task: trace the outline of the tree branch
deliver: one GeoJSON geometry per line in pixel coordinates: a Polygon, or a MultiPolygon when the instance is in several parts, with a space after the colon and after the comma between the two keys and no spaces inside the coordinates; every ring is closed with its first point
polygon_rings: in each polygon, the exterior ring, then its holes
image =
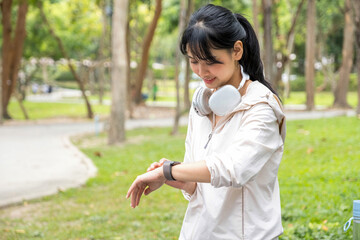
{"type": "Polygon", "coordinates": [[[51,34],[57,42],[61,52],[65,59],[67,59],[68,66],[80,88],[82,95],[85,100],[87,108],[88,118],[93,118],[93,113],[91,107],[91,106],[85,93],[85,89],[84,85],[82,81],[76,72],[74,67],[70,60],[70,59],[60,38],[54,31],[54,30],[50,24],[44,12],[43,7],[41,2],[39,0],[38,5],[41,16],[45,24],[48,28],[51,34]]]}

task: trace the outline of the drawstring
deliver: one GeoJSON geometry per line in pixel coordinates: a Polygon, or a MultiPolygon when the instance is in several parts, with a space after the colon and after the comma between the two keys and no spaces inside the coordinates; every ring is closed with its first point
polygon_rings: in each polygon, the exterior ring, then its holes
{"type": "Polygon", "coordinates": [[[242,79],[240,83],[238,88],[236,89],[239,90],[240,90],[244,85],[246,81],[250,79],[249,75],[248,74],[244,72],[243,66],[239,64],[241,69],[242,79]]]}
{"type": "Polygon", "coordinates": [[[345,232],[349,229],[351,225],[351,220],[352,222],[353,218],[352,216],[345,224],[343,228],[344,232],[345,232]]]}

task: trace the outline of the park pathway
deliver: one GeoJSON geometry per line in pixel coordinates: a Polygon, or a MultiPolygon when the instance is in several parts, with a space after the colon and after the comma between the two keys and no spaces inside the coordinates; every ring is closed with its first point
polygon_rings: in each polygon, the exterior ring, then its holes
{"type": "MultiPolygon", "coordinates": [[[[87,179],[96,175],[97,170],[93,163],[68,140],[71,135],[94,132],[103,127],[103,123],[96,124],[93,122],[90,121],[86,122],[29,124],[28,123],[13,125],[0,125],[0,208],[27,200],[49,195],[62,191],[69,188],[78,187],[85,183],[87,179]]],[[[300,111],[286,111],[287,120],[304,119],[310,119],[348,115],[355,115],[354,111],[334,110],[329,111],[314,111],[310,112],[300,111]]],[[[126,123],[126,129],[131,129],[141,127],[155,127],[172,126],[173,122],[173,118],[167,118],[163,119],[128,120],[126,123]]],[[[187,118],[181,118],[180,125],[187,125],[187,118]]]]}

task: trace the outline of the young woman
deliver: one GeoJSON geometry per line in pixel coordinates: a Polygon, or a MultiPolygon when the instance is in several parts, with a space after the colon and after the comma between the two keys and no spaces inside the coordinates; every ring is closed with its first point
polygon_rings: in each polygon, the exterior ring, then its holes
{"type": "Polygon", "coordinates": [[[137,177],[127,193],[127,198],[131,197],[131,207],[138,207],[142,193],[146,195],[160,187],[165,183],[173,187],[181,189],[189,203],[184,219],[179,239],[245,239],[254,240],[277,239],[282,233],[280,198],[277,174],[283,153],[285,134],[285,119],[281,104],[276,93],[264,78],[258,42],[255,33],[250,24],[244,17],[220,6],[206,5],[193,14],[187,28],[182,35],[180,49],[189,59],[192,70],[202,79],[206,87],[198,88],[193,97],[193,106],[190,111],[188,130],[185,144],[186,148],[184,162],[180,164],[163,159],[152,164],[146,173],[137,177]]]}

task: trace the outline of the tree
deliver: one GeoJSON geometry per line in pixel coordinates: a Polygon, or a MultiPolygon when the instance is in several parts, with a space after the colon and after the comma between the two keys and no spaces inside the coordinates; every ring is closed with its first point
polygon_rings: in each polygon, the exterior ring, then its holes
{"type": "Polygon", "coordinates": [[[67,52],[66,51],[63,43],[59,36],[56,34],[53,28],[49,22],[44,12],[43,5],[39,0],[38,4],[38,8],[39,6],[41,16],[45,24],[48,28],[50,32],[50,34],[54,37],[63,56],[67,61],[68,66],[71,72],[79,86],[86,104],[87,112],[87,117],[91,119],[92,117],[93,119],[93,112],[89,101],[87,97],[85,92],[85,88],[83,82],[76,72],[67,52]]]}
{"type": "Polygon", "coordinates": [[[263,18],[263,26],[264,32],[263,39],[265,52],[264,50],[264,61],[265,75],[269,82],[276,88],[275,83],[273,79],[273,51],[272,30],[272,18],[271,20],[272,5],[271,0],[262,0],[263,18]]]}
{"type": "Polygon", "coordinates": [[[2,109],[3,107],[1,99],[2,101],[2,62],[0,58],[0,126],[3,122],[3,116],[2,111],[3,113],[2,109]]]}
{"type": "Polygon", "coordinates": [[[315,62],[315,55],[316,33],[316,9],[315,0],[308,0],[306,28],[307,32],[306,39],[306,53],[305,68],[306,90],[306,110],[313,110],[315,106],[314,101],[314,94],[315,88],[314,84],[315,70],[314,66],[315,62]]]}
{"type": "MultiPolygon", "coordinates": [[[[191,74],[192,72],[190,68],[190,64],[189,61],[186,61],[185,70],[185,74],[184,93],[184,101],[185,109],[190,109],[191,105],[190,99],[189,84],[191,78],[191,74]]],[[[189,24],[188,23],[190,19],[190,17],[194,10],[194,1],[192,0],[187,0],[186,21],[185,26],[189,24]]],[[[179,47],[177,46],[176,46],[177,48],[179,47]]]]}
{"type": "MultiPolygon", "coordinates": [[[[63,42],[65,48],[70,58],[79,60],[86,59],[96,60],[97,55],[97,50],[99,46],[99,39],[102,30],[101,11],[100,7],[95,2],[99,0],[84,1],[82,0],[60,1],[51,1],[47,0],[43,1],[43,8],[47,18],[53,27],[56,33],[63,42]]],[[[56,60],[63,58],[62,54],[57,42],[49,32],[48,27],[38,27],[43,24],[43,20],[39,11],[38,7],[33,7],[30,5],[26,23],[27,35],[24,47],[24,58],[28,59],[32,57],[40,58],[43,57],[50,57],[56,60]]],[[[30,0],[37,3],[40,0],[30,0]]]]}
{"type": "MultiPolygon", "coordinates": [[[[281,57],[277,60],[277,71],[273,81],[274,85],[274,86],[278,86],[282,79],[282,75],[285,69],[289,70],[288,66],[290,62],[290,55],[293,51],[294,42],[295,34],[295,27],[305,0],[301,0],[296,8],[295,12],[292,16],[291,24],[290,27],[286,33],[285,36],[281,36],[279,33],[277,37],[278,41],[278,44],[280,44],[280,48],[276,55],[281,57]],[[284,41],[280,40],[284,39],[284,41]]],[[[278,16],[276,19],[278,20],[278,16]]],[[[276,31],[279,32],[281,31],[276,31]]]]}
{"type": "Polygon", "coordinates": [[[254,30],[256,34],[258,39],[260,40],[260,30],[258,18],[259,12],[257,1],[258,0],[252,0],[252,10],[253,20],[253,24],[254,30]]]}
{"type": "Polygon", "coordinates": [[[148,65],[149,56],[149,52],[150,48],[156,28],[159,19],[161,14],[162,8],[162,0],[156,0],[155,12],[152,21],[148,27],[148,31],[145,38],[144,39],[142,49],[142,53],[140,65],[138,68],[135,89],[135,99],[134,99],[136,103],[140,103],[142,100],[142,96],[141,92],[148,65]]]}
{"type": "Polygon", "coordinates": [[[105,50],[108,46],[110,41],[109,40],[108,34],[109,30],[109,25],[107,20],[107,16],[112,14],[110,10],[108,10],[108,7],[105,0],[102,0],[98,2],[99,8],[102,10],[101,13],[102,30],[101,35],[99,39],[99,45],[97,59],[102,63],[97,66],[98,80],[99,100],[99,104],[103,105],[103,100],[105,80],[105,68],[104,64],[105,60],[108,55],[105,51],[105,50]]]}
{"type": "MultiPolygon", "coordinates": [[[[182,57],[179,49],[177,48],[174,50],[176,51],[175,58],[175,74],[176,94],[176,112],[174,121],[174,125],[172,131],[172,135],[174,135],[178,133],[179,120],[181,116],[180,94],[179,73],[180,75],[181,67],[182,57]]],[[[180,4],[179,23],[179,28],[178,26],[179,35],[182,34],[185,29],[186,19],[187,14],[186,13],[187,6],[186,0],[180,0],[180,4]]],[[[178,43],[180,39],[181,38],[178,38],[178,43]]]]}
{"type": "Polygon", "coordinates": [[[343,33],[344,41],[343,39],[342,58],[342,63],[339,72],[339,79],[335,91],[335,97],[333,106],[343,108],[352,108],[347,102],[347,94],[349,83],[349,79],[351,70],[353,63],[353,54],[354,34],[354,30],[352,14],[351,5],[351,0],[345,0],[345,25],[343,33]]]}
{"type": "Polygon", "coordinates": [[[113,144],[125,141],[125,116],[127,96],[126,92],[127,92],[127,60],[126,37],[127,27],[128,0],[121,1],[114,1],[113,25],[112,30],[112,69],[111,73],[112,91],[112,100],[109,132],[108,143],[113,144]]]}
{"type": "Polygon", "coordinates": [[[8,105],[13,92],[14,92],[16,85],[20,63],[23,52],[23,47],[26,34],[25,24],[28,7],[28,1],[19,1],[16,25],[14,34],[13,31],[11,21],[12,6],[13,2],[12,0],[4,0],[1,2],[2,22],[3,35],[2,52],[2,97],[1,101],[2,107],[2,111],[0,114],[2,114],[4,118],[10,119],[11,117],[8,112],[8,105]]]}
{"type": "Polygon", "coordinates": [[[360,0],[352,0],[354,13],[355,34],[355,41],[357,57],[356,56],[357,75],[358,79],[357,84],[358,82],[357,91],[358,99],[357,114],[360,115],[360,0]]]}

